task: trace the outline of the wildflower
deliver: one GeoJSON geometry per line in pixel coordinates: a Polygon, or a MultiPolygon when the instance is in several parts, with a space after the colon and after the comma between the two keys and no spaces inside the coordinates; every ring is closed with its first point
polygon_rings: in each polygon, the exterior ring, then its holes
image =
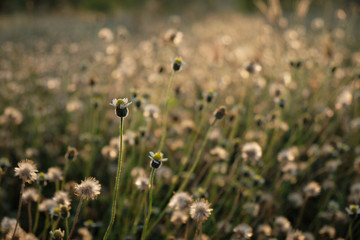
{"type": "Polygon", "coordinates": [[[297,208],[301,207],[302,206],[304,201],[302,195],[300,193],[294,192],[295,193],[290,193],[288,197],[288,200],[292,206],[292,207],[297,208]]]}
{"type": "Polygon", "coordinates": [[[18,163],[18,167],[15,168],[15,176],[19,176],[20,179],[22,179],[28,183],[32,183],[31,182],[36,180],[37,179],[37,175],[36,172],[38,172],[36,166],[33,161],[26,159],[27,160],[22,160],[18,163]]]}
{"type": "Polygon", "coordinates": [[[62,180],[63,178],[62,174],[62,170],[58,167],[52,167],[48,169],[48,174],[47,172],[48,180],[51,182],[57,182],[62,180]]]}
{"type": "Polygon", "coordinates": [[[79,235],[80,235],[82,240],[92,240],[93,238],[93,237],[87,228],[83,227],[84,228],[79,228],[78,231],[79,235]]]}
{"type": "Polygon", "coordinates": [[[321,186],[316,182],[314,181],[312,181],[306,185],[303,190],[304,190],[305,194],[309,197],[315,197],[319,195],[321,190],[321,186]]]}
{"type": "Polygon", "coordinates": [[[174,71],[179,71],[182,65],[183,66],[185,64],[182,59],[181,57],[177,57],[175,58],[174,58],[172,62],[173,62],[173,67],[172,67],[174,71]]]}
{"type": "Polygon", "coordinates": [[[291,225],[290,221],[286,218],[282,216],[280,216],[275,218],[275,225],[278,231],[280,231],[282,233],[286,233],[290,231],[291,229],[291,225]]]}
{"type": "Polygon", "coordinates": [[[44,212],[48,212],[52,209],[55,208],[56,204],[56,202],[52,199],[44,199],[39,205],[39,211],[44,212]]]}
{"type": "Polygon", "coordinates": [[[169,204],[169,208],[176,210],[186,210],[191,204],[193,200],[189,193],[183,192],[177,192],[179,193],[175,193],[170,200],[169,204]]]}
{"type": "Polygon", "coordinates": [[[92,177],[90,177],[83,180],[82,179],[81,184],[77,184],[75,187],[75,195],[87,199],[93,199],[95,198],[100,194],[101,186],[99,183],[99,181],[92,177]]]}
{"type": "Polygon", "coordinates": [[[70,201],[69,194],[67,192],[63,191],[57,191],[54,196],[53,199],[55,202],[57,204],[70,205],[71,199],[70,201]]]}
{"type": "Polygon", "coordinates": [[[244,144],[242,148],[242,156],[246,162],[246,160],[258,161],[262,156],[262,150],[259,144],[255,142],[251,142],[244,144]]]}
{"type": "Polygon", "coordinates": [[[143,114],[145,118],[156,119],[159,117],[159,113],[160,111],[158,107],[154,105],[150,104],[149,104],[144,107],[144,111],[143,114]]]}
{"type": "Polygon", "coordinates": [[[112,31],[108,28],[102,28],[99,32],[98,34],[99,38],[106,42],[108,42],[108,43],[113,41],[114,39],[114,35],[112,31]]]}
{"type": "Polygon", "coordinates": [[[165,33],[164,38],[164,40],[168,42],[174,43],[176,45],[180,44],[182,40],[183,36],[183,33],[175,30],[174,29],[170,29],[165,33]]]}
{"type": "Polygon", "coordinates": [[[241,224],[239,225],[233,229],[234,233],[240,237],[240,239],[251,239],[252,235],[253,237],[253,232],[252,227],[251,227],[247,224],[241,224]]]}
{"type": "Polygon", "coordinates": [[[185,224],[188,220],[189,217],[188,214],[183,211],[174,211],[171,216],[170,220],[173,224],[178,225],[185,224]]]}
{"type": "Polygon", "coordinates": [[[360,209],[359,205],[355,205],[351,204],[348,208],[347,206],[346,209],[345,209],[348,214],[351,215],[355,215],[360,214],[360,209]]]}
{"type": "Polygon", "coordinates": [[[50,236],[52,240],[63,240],[64,236],[64,231],[59,228],[60,229],[53,230],[55,231],[50,231],[50,236]]]}
{"type": "Polygon", "coordinates": [[[202,223],[208,219],[213,209],[210,208],[210,205],[208,201],[204,199],[199,199],[193,203],[192,204],[190,208],[190,214],[192,218],[196,221],[200,223],[202,223]]]}
{"type": "Polygon", "coordinates": [[[153,152],[149,152],[149,158],[151,159],[150,166],[154,168],[158,168],[161,167],[162,162],[167,161],[167,158],[163,158],[163,153],[159,152],[158,152],[154,154],[153,152]]]}
{"type": "Polygon", "coordinates": [[[208,103],[212,102],[213,98],[217,96],[217,93],[211,90],[209,92],[203,93],[203,96],[206,102],[208,103]]]}
{"type": "Polygon", "coordinates": [[[34,188],[27,188],[26,190],[25,188],[24,194],[23,192],[22,199],[26,202],[31,202],[29,201],[37,202],[37,201],[39,197],[38,191],[34,188]]]}
{"type": "Polygon", "coordinates": [[[286,238],[286,240],[306,240],[306,237],[305,236],[301,231],[297,230],[295,231],[293,231],[288,234],[286,238]]]}
{"type": "Polygon", "coordinates": [[[222,107],[217,108],[214,113],[214,115],[215,119],[219,120],[223,118],[226,114],[226,108],[224,106],[220,106],[222,107]]]}
{"type": "Polygon", "coordinates": [[[266,237],[270,237],[272,233],[272,229],[270,225],[266,224],[262,224],[258,226],[257,229],[257,234],[260,236],[266,237]]]}
{"type": "Polygon", "coordinates": [[[327,225],[323,226],[319,231],[319,234],[326,239],[334,239],[336,232],[335,228],[327,225]]]}
{"type": "Polygon", "coordinates": [[[149,178],[147,177],[142,177],[140,176],[136,179],[135,184],[138,189],[138,190],[142,191],[146,190],[149,186],[149,178]]]}
{"type": "Polygon", "coordinates": [[[66,153],[65,158],[69,160],[76,160],[78,153],[77,149],[73,147],[69,146],[66,153]]]}
{"type": "Polygon", "coordinates": [[[129,111],[128,108],[128,106],[133,102],[128,102],[128,100],[127,98],[119,99],[114,98],[110,104],[111,105],[115,107],[115,114],[119,117],[125,117],[127,116],[129,111]]]}
{"type": "Polygon", "coordinates": [[[10,231],[15,227],[16,223],[16,219],[12,218],[4,217],[1,222],[1,231],[2,233],[6,233],[10,231]]]}

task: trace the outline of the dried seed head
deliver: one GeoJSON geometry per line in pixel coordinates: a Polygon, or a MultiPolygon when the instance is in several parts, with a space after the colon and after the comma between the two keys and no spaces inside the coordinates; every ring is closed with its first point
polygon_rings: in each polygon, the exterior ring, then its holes
{"type": "Polygon", "coordinates": [[[208,201],[204,199],[199,199],[193,203],[190,208],[190,212],[191,218],[200,223],[201,223],[207,220],[211,214],[211,213],[213,209],[210,208],[210,205],[208,201]]]}
{"type": "Polygon", "coordinates": [[[25,159],[27,160],[22,160],[18,163],[18,167],[15,168],[15,176],[19,176],[19,178],[29,183],[36,180],[37,178],[37,174],[36,174],[38,171],[34,162],[31,160],[25,159]]]}
{"type": "Polygon", "coordinates": [[[76,160],[78,153],[77,149],[73,147],[69,146],[67,150],[67,152],[65,156],[66,159],[71,160],[76,160]]]}
{"type": "Polygon", "coordinates": [[[62,180],[63,178],[62,170],[58,167],[52,167],[48,169],[48,174],[47,172],[48,180],[51,182],[57,182],[62,180]]]}
{"type": "Polygon", "coordinates": [[[39,195],[37,190],[34,188],[26,188],[22,196],[22,199],[27,203],[32,201],[33,202],[37,202],[38,198],[39,200],[39,195]]]}
{"type": "Polygon", "coordinates": [[[149,186],[149,178],[147,177],[143,177],[141,176],[137,178],[135,182],[136,187],[141,191],[142,191],[146,190],[149,186]]]}
{"type": "Polygon", "coordinates": [[[188,208],[193,201],[192,197],[188,193],[184,192],[177,192],[179,193],[175,193],[171,199],[170,198],[169,206],[171,209],[178,210],[184,210],[188,209],[188,208]]]}
{"type": "Polygon", "coordinates": [[[57,191],[54,196],[53,199],[54,200],[56,204],[59,204],[68,205],[68,207],[71,203],[71,199],[70,201],[69,194],[67,192],[63,191],[57,191]]]}
{"type": "Polygon", "coordinates": [[[92,177],[90,177],[83,180],[82,179],[81,184],[76,185],[75,188],[75,195],[87,199],[93,199],[95,198],[100,194],[101,186],[99,183],[99,181],[92,177]]]}

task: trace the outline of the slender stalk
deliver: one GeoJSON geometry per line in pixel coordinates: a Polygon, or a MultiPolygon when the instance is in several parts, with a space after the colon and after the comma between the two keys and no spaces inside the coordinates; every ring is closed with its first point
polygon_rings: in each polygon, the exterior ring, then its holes
{"type": "Polygon", "coordinates": [[[309,198],[307,195],[305,199],[302,207],[299,214],[296,225],[296,228],[298,228],[300,224],[303,217],[304,212],[307,202],[309,198]]]}
{"type": "Polygon", "coordinates": [[[66,216],[65,221],[65,225],[66,239],[69,239],[69,226],[68,219],[66,216]]]}
{"type": "Polygon", "coordinates": [[[67,158],[66,161],[64,168],[63,175],[63,179],[61,185],[61,190],[64,190],[65,185],[66,181],[66,175],[70,164],[68,163],[70,162],[67,158]]]}
{"type": "Polygon", "coordinates": [[[207,132],[203,142],[199,151],[198,152],[195,160],[185,179],[180,187],[178,191],[182,191],[186,186],[189,180],[191,175],[195,170],[195,169],[198,164],[200,160],[201,155],[203,151],[204,150],[208,140],[209,135],[214,125],[215,125],[216,119],[215,119],[210,126],[207,132]]]}
{"type": "Polygon", "coordinates": [[[173,82],[175,75],[175,71],[172,71],[172,72],[168,86],[167,92],[167,96],[165,106],[164,114],[163,118],[162,131],[162,135],[159,147],[158,152],[161,152],[164,144],[165,142],[166,137],[167,123],[168,107],[171,90],[173,82]]]}
{"type": "MultiPolygon", "coordinates": [[[[215,125],[216,119],[215,119],[210,126],[206,134],[205,138],[193,164],[192,168],[189,171],[183,183],[178,190],[178,192],[182,191],[186,186],[189,180],[191,175],[194,171],[196,167],[199,162],[201,155],[206,145],[208,138],[213,126],[215,125]]],[[[166,209],[165,207],[161,213],[160,213],[158,217],[155,221],[149,228],[149,232],[153,229],[166,213],[166,209]]]]}
{"type": "Polygon", "coordinates": [[[145,222],[142,234],[141,240],[145,240],[146,236],[147,225],[148,225],[150,219],[152,208],[152,196],[153,182],[155,174],[155,168],[152,168],[150,180],[149,198],[148,211],[148,213],[145,222]]]}
{"type": "Polygon", "coordinates": [[[118,161],[118,166],[116,179],[115,184],[113,199],[112,208],[112,213],[109,225],[103,238],[103,240],[106,240],[108,237],[110,233],[112,226],[113,226],[116,214],[116,204],[119,188],[120,183],[120,179],[122,163],[122,159],[123,143],[123,117],[121,117],[120,126],[120,145],[118,161]]]}
{"type": "Polygon", "coordinates": [[[80,212],[81,206],[83,202],[83,197],[81,197],[80,200],[79,205],[78,205],[75,217],[70,233],[68,237],[68,240],[70,240],[75,228],[78,218],[80,212]]]}
{"type": "Polygon", "coordinates": [[[55,186],[56,192],[59,191],[59,181],[55,181],[55,186]]]}
{"type": "Polygon", "coordinates": [[[34,226],[32,230],[32,231],[35,235],[38,226],[39,216],[39,207],[41,198],[40,198],[42,191],[42,187],[43,186],[39,185],[39,189],[38,191],[39,197],[37,203],[37,207],[35,217],[35,221],[34,226]]]}
{"type": "Polygon", "coordinates": [[[24,190],[25,184],[25,180],[23,179],[22,181],[20,195],[18,210],[17,218],[16,223],[12,237],[12,240],[16,239],[15,238],[15,236],[16,232],[20,217],[22,204],[22,197],[24,190]]]}
{"type": "Polygon", "coordinates": [[[46,238],[46,233],[49,226],[49,215],[46,211],[46,214],[44,228],[39,237],[39,239],[41,239],[45,240],[46,238]]]}
{"type": "Polygon", "coordinates": [[[28,210],[27,208],[28,212],[29,226],[29,232],[33,231],[32,230],[32,221],[31,206],[31,201],[28,201],[28,205],[27,203],[28,207],[28,210]]]}

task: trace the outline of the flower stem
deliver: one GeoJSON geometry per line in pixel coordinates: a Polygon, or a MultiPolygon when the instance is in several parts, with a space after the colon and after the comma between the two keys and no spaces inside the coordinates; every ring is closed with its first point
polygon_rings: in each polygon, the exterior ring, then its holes
{"type": "MultiPolygon", "coordinates": [[[[41,198],[39,197],[37,203],[37,208],[35,217],[35,221],[34,226],[32,230],[32,231],[35,235],[38,226],[39,216],[39,207],[41,198]]],[[[39,196],[41,196],[42,191],[42,187],[43,186],[39,185],[39,191],[38,189],[39,196]]]]}
{"type": "Polygon", "coordinates": [[[65,227],[66,237],[68,240],[69,236],[68,238],[69,234],[69,226],[68,219],[66,216],[65,223],[65,227]]]}
{"type": "Polygon", "coordinates": [[[74,221],[69,235],[68,240],[70,240],[76,225],[76,221],[77,222],[81,207],[83,201],[83,197],[81,197],[80,200],[79,205],[78,205],[74,221]]]}
{"type": "Polygon", "coordinates": [[[142,234],[141,240],[145,240],[146,236],[147,225],[148,225],[150,219],[152,208],[152,196],[153,182],[156,168],[152,168],[150,180],[149,198],[148,211],[148,213],[145,222],[142,234]]]}
{"type": "Polygon", "coordinates": [[[168,86],[167,92],[167,96],[165,106],[164,114],[163,118],[162,131],[162,135],[159,147],[158,152],[161,152],[164,144],[165,142],[166,137],[167,123],[168,107],[170,96],[172,86],[175,75],[175,71],[172,71],[172,72],[168,86]]]}
{"type": "Polygon", "coordinates": [[[28,205],[27,203],[28,207],[28,212],[29,226],[29,232],[33,231],[32,230],[32,221],[31,206],[31,201],[28,201],[28,205]]]}
{"type": "Polygon", "coordinates": [[[194,172],[197,165],[198,164],[202,153],[205,148],[206,144],[208,140],[209,135],[214,125],[215,125],[216,119],[215,119],[210,126],[203,141],[200,149],[197,153],[196,159],[195,160],[184,181],[183,182],[178,191],[182,191],[186,186],[189,180],[192,173],[194,172]]]}
{"type": "Polygon", "coordinates": [[[12,237],[12,240],[16,239],[15,238],[15,236],[16,232],[20,217],[22,204],[22,197],[24,190],[25,184],[25,180],[22,180],[20,195],[18,210],[17,218],[16,223],[12,237]]]}
{"type": "Polygon", "coordinates": [[[123,117],[121,117],[120,128],[120,145],[118,161],[118,166],[116,179],[115,184],[113,199],[112,208],[112,213],[109,225],[103,238],[103,240],[106,240],[108,237],[110,233],[112,226],[113,226],[116,214],[116,204],[119,188],[120,182],[120,178],[122,162],[122,158],[123,142],[123,117]]]}
{"type": "Polygon", "coordinates": [[[63,177],[61,185],[61,190],[64,190],[65,185],[66,181],[66,176],[70,163],[69,165],[69,161],[67,158],[66,160],[63,173],[63,177]]]}

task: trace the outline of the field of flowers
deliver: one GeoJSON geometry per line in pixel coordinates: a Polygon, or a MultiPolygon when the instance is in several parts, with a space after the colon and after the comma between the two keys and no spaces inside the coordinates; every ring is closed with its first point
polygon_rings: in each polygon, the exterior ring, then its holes
{"type": "Polygon", "coordinates": [[[339,239],[360,240],[360,35],[359,6],[353,5],[343,9],[310,10],[310,0],[300,0],[292,12],[283,12],[277,0],[267,3],[256,1],[260,14],[247,15],[226,11],[198,14],[161,15],[154,17],[151,12],[104,15],[87,13],[62,15],[14,16],[0,17],[0,239],[84,239],[170,240],[175,239],[264,239],[293,240],[339,239]]]}

